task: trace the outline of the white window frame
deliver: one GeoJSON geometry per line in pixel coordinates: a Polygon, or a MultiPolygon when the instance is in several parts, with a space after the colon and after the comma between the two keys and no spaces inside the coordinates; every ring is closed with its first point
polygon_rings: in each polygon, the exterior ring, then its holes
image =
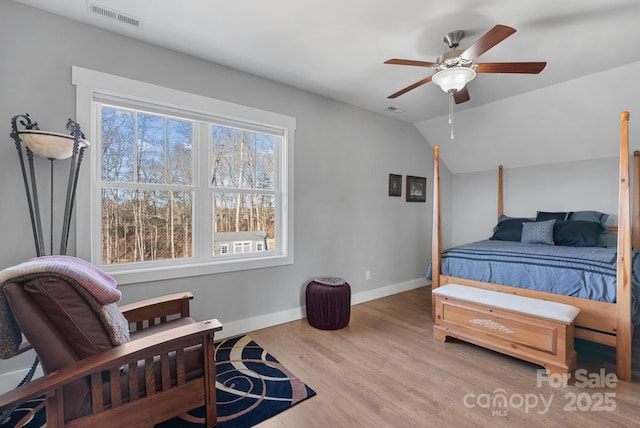
{"type": "MultiPolygon", "coordinates": [[[[72,82],[76,87],[76,119],[92,146],[85,151],[85,160],[82,165],[78,184],[76,204],[76,255],[97,265],[116,278],[119,284],[135,283],[293,264],[293,210],[294,192],[293,166],[294,134],[297,120],[293,117],[215,99],[79,67],[72,65],[72,82]],[[283,137],[282,149],[279,154],[280,170],[277,178],[278,184],[277,198],[280,218],[277,227],[279,232],[277,252],[262,253],[259,257],[254,253],[249,257],[213,257],[209,252],[205,257],[119,264],[115,265],[102,265],[100,193],[97,189],[97,177],[101,169],[100,144],[96,144],[98,132],[94,124],[98,123],[93,100],[106,97],[119,98],[133,102],[158,105],[173,111],[185,111],[237,121],[281,130],[283,137]]],[[[210,215],[211,207],[204,206],[196,200],[194,205],[194,215],[210,215]]],[[[195,174],[206,174],[206,170],[200,172],[197,161],[195,174]]],[[[205,155],[194,150],[194,157],[205,155]]],[[[209,233],[203,236],[213,236],[209,233]]]]}

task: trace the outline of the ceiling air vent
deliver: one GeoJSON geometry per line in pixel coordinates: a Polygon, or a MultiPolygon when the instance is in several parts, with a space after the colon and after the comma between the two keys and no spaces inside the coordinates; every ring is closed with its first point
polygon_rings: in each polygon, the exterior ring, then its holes
{"type": "Polygon", "coordinates": [[[392,112],[399,114],[401,114],[405,112],[405,110],[403,110],[397,107],[393,106],[388,106],[386,109],[392,112]]]}
{"type": "Polygon", "coordinates": [[[139,28],[142,26],[142,20],[138,18],[128,15],[106,7],[99,5],[87,2],[88,11],[106,18],[110,19],[139,28]]]}

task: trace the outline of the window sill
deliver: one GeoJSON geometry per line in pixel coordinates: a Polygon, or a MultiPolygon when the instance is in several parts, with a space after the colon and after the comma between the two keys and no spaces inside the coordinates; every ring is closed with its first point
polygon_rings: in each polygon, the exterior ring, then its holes
{"type": "Polygon", "coordinates": [[[100,266],[104,271],[115,278],[119,286],[120,285],[140,283],[205,275],[280,266],[293,264],[293,256],[273,256],[271,257],[263,257],[253,260],[234,260],[206,262],[172,263],[161,266],[147,266],[139,264],[139,268],[132,264],[123,269],[124,266],[100,266]]]}

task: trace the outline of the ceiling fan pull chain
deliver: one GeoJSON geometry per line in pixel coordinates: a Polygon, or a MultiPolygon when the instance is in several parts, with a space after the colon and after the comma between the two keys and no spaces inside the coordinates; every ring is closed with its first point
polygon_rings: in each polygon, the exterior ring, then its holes
{"type": "Polygon", "coordinates": [[[454,139],[453,126],[453,115],[454,97],[454,93],[450,91],[449,106],[449,122],[451,131],[450,138],[452,140],[454,139]]]}

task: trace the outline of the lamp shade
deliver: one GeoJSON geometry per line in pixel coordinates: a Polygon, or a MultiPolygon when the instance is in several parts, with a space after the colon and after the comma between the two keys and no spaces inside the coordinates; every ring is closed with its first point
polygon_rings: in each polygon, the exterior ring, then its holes
{"type": "MultiPolygon", "coordinates": [[[[33,129],[17,131],[22,140],[33,153],[39,156],[50,159],[59,160],[71,157],[73,152],[74,138],[72,135],[67,135],[33,129]]],[[[79,139],[79,147],[88,147],[89,143],[86,139],[79,139]]]]}
{"type": "Polygon", "coordinates": [[[469,82],[475,78],[476,73],[473,69],[466,67],[452,67],[441,70],[433,76],[432,81],[436,84],[441,87],[442,90],[448,93],[456,92],[462,89],[469,82]]]}

